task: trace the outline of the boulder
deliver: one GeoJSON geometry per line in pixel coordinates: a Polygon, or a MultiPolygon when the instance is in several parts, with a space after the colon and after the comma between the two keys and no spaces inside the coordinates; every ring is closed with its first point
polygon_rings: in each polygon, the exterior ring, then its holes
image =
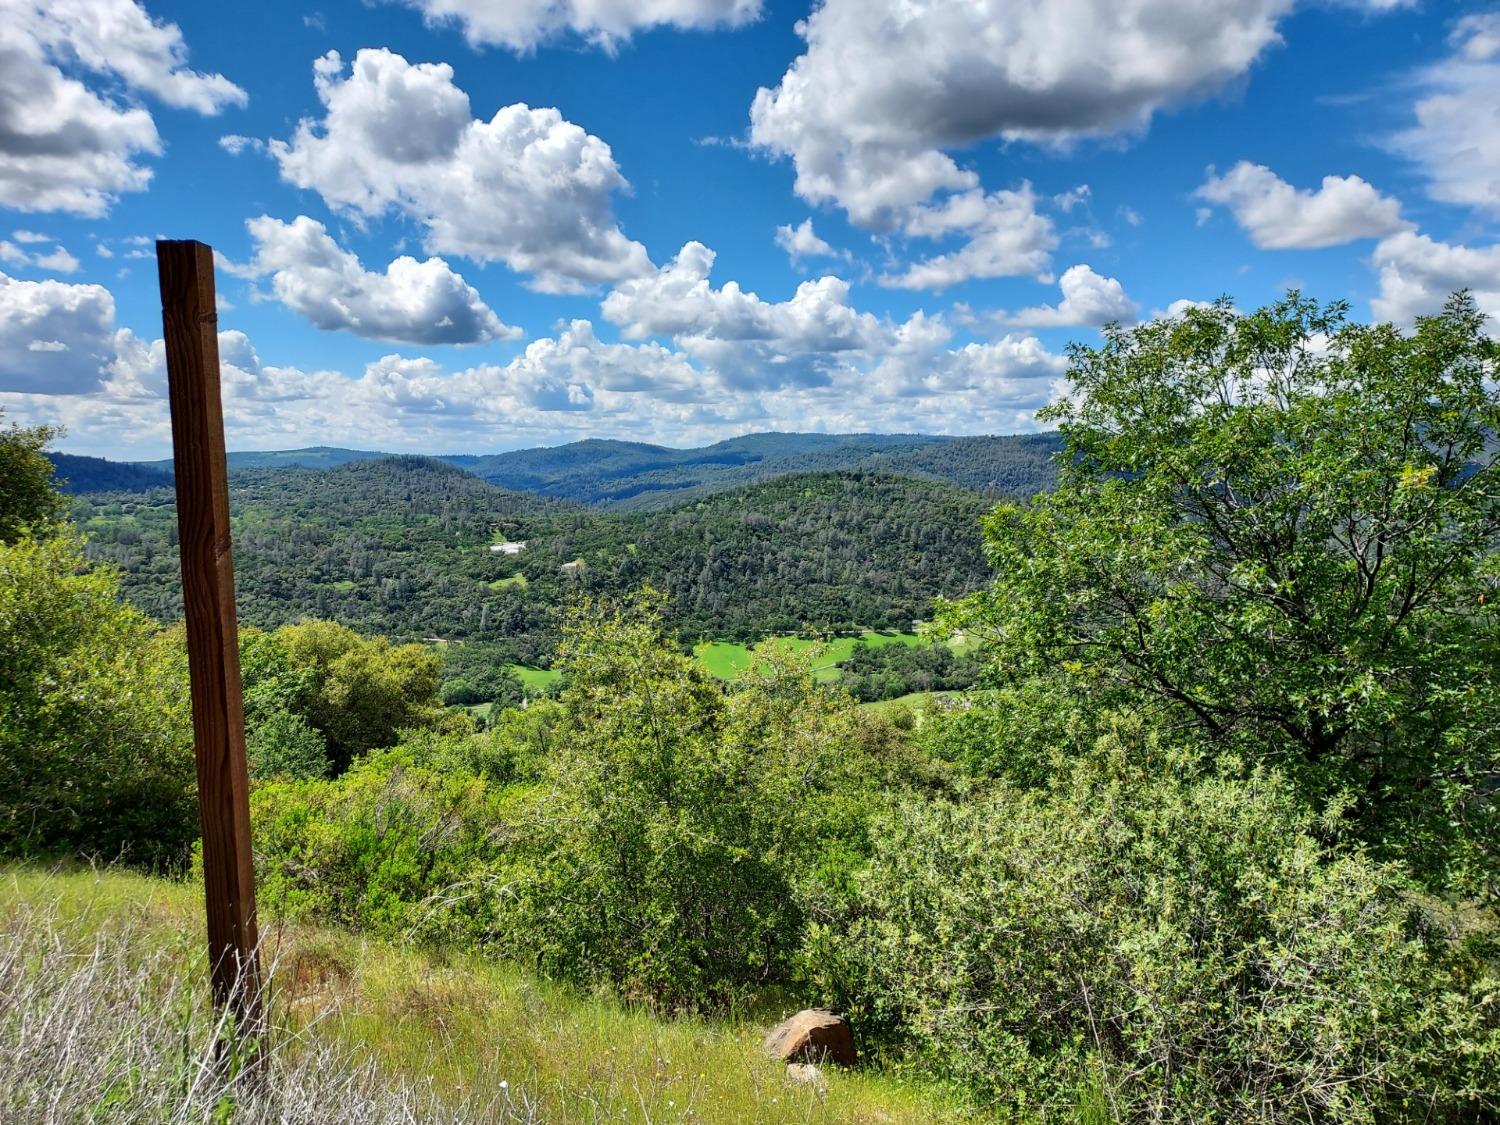
{"type": "Polygon", "coordinates": [[[853,1067],[857,1060],[850,1026],[843,1018],[826,1009],[808,1009],[797,1013],[771,1030],[763,1041],[766,1051],[774,1058],[790,1063],[814,1063],[832,1062],[842,1066],[853,1067]]]}

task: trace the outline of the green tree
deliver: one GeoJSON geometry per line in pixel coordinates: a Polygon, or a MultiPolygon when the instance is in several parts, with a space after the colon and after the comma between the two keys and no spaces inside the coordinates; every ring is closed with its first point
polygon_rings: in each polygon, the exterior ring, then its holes
{"type": "Polygon", "coordinates": [[[248,627],[240,632],[239,643],[247,742],[247,757],[253,778],[285,777],[300,778],[325,777],[330,769],[327,740],[308,720],[315,707],[317,682],[314,668],[296,663],[279,635],[248,627]]]}
{"type": "Polygon", "coordinates": [[[119,603],[117,577],[110,571],[89,569],[77,537],[65,532],[43,541],[25,537],[0,546],[0,851],[25,854],[80,852],[156,867],[183,865],[196,832],[195,781],[185,653],[180,633],[161,633],[149,619],[119,603]]]}
{"type": "Polygon", "coordinates": [[[1056,673],[1168,708],[1226,749],[1277,763],[1319,800],[1351,792],[1351,815],[1367,840],[1429,874],[1494,889],[1497,805],[1491,798],[1500,761],[1500,697],[1493,689],[1500,648],[1495,608],[1500,499],[1494,435],[1500,431],[1496,349],[1471,298],[1458,294],[1440,315],[1419,319],[1414,332],[1346,323],[1344,305],[1320,306],[1294,293],[1272,307],[1241,316],[1227,302],[1130,329],[1110,328],[1103,346],[1071,349],[1073,393],[1045,414],[1061,423],[1067,441],[1060,487],[1026,507],[1002,506],[984,524],[997,581],[948,613],[949,622],[985,637],[995,669],[1009,682],[1056,673]]]}
{"type": "Polygon", "coordinates": [[[53,466],[43,452],[46,445],[61,434],[61,430],[43,426],[26,428],[4,423],[4,412],[0,409],[0,542],[11,542],[28,529],[41,534],[53,526],[66,510],[66,502],[57,489],[53,479],[53,466]]]}
{"type": "Polygon", "coordinates": [[[441,720],[437,695],[441,658],[427,646],[412,644],[394,646],[384,637],[365,638],[344,626],[330,621],[313,621],[283,627],[275,633],[293,667],[307,670],[312,680],[304,718],[326,738],[332,770],[342,771],[357,757],[369,751],[394,745],[401,729],[429,726],[441,720]]]}
{"type": "Polygon", "coordinates": [[[246,750],[250,775],[254,778],[276,778],[305,779],[326,777],[329,767],[326,739],[299,716],[287,711],[278,711],[266,716],[253,726],[247,726],[246,750]]]}
{"type": "Polygon", "coordinates": [[[562,721],[551,735],[547,793],[538,821],[529,876],[518,879],[513,951],[534,957],[550,972],[673,1007],[712,1008],[791,975],[809,903],[863,854],[865,823],[901,770],[898,762],[876,762],[862,748],[853,701],[816,684],[809,662],[786,655],[769,661],[733,691],[713,680],[664,633],[659,599],[648,593],[622,606],[585,602],[571,614],[560,656],[567,684],[560,697],[562,721]]]}

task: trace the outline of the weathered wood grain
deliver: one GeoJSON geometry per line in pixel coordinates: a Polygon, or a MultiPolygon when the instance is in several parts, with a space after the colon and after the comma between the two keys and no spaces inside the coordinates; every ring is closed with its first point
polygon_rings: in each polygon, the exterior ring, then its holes
{"type": "Polygon", "coordinates": [[[212,249],[196,241],[158,241],[157,248],[173,440],[180,549],[193,714],[212,990],[215,1004],[230,1007],[240,1034],[259,1035],[262,1025],[261,988],[244,725],[232,560],[212,249]]]}

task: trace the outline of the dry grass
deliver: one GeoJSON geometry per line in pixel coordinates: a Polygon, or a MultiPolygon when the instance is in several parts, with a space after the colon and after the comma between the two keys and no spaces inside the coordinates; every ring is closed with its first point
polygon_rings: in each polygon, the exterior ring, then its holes
{"type": "Polygon", "coordinates": [[[789,1085],[759,1050],[760,1027],[659,1019],[639,1010],[577,996],[502,966],[302,927],[265,926],[265,957],[271,965],[273,1037],[266,1082],[235,1086],[212,1062],[219,1033],[207,1005],[199,896],[194,887],[113,872],[46,873],[23,868],[0,871],[0,1120],[17,1125],[60,1122],[574,1122],[932,1122],[976,1119],[930,1089],[882,1076],[829,1073],[825,1089],[789,1085]]]}

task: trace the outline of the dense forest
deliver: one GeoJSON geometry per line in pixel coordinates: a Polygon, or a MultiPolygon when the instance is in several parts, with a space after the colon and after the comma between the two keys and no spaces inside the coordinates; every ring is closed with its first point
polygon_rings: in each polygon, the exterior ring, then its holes
{"type": "Polygon", "coordinates": [[[77,494],[100,492],[138,492],[170,487],[172,482],[171,473],[149,466],[108,460],[101,458],[50,452],[46,455],[54,467],[58,487],[66,493],[77,494]]]}
{"type": "MultiPolygon", "coordinates": [[[[649,584],[671,595],[670,623],[682,638],[748,639],[797,629],[824,632],[910,627],[936,596],[955,596],[976,588],[986,574],[976,521],[987,505],[978,495],[935,482],[869,472],[788,477],[661,512],[616,514],[496,488],[457,468],[429,459],[400,457],[349,463],[329,470],[281,469],[236,472],[231,481],[239,607],[245,621],[268,628],[309,617],[330,618],[398,638],[490,641],[510,645],[511,659],[527,664],[550,661],[559,607],[578,593],[621,593],[649,584]],[[497,555],[488,548],[500,541],[525,541],[519,556],[497,555]]],[[[94,494],[74,500],[74,516],[88,536],[89,557],[121,569],[129,598],[164,623],[180,615],[173,498],[169,489],[137,494],[94,494]]]]}

